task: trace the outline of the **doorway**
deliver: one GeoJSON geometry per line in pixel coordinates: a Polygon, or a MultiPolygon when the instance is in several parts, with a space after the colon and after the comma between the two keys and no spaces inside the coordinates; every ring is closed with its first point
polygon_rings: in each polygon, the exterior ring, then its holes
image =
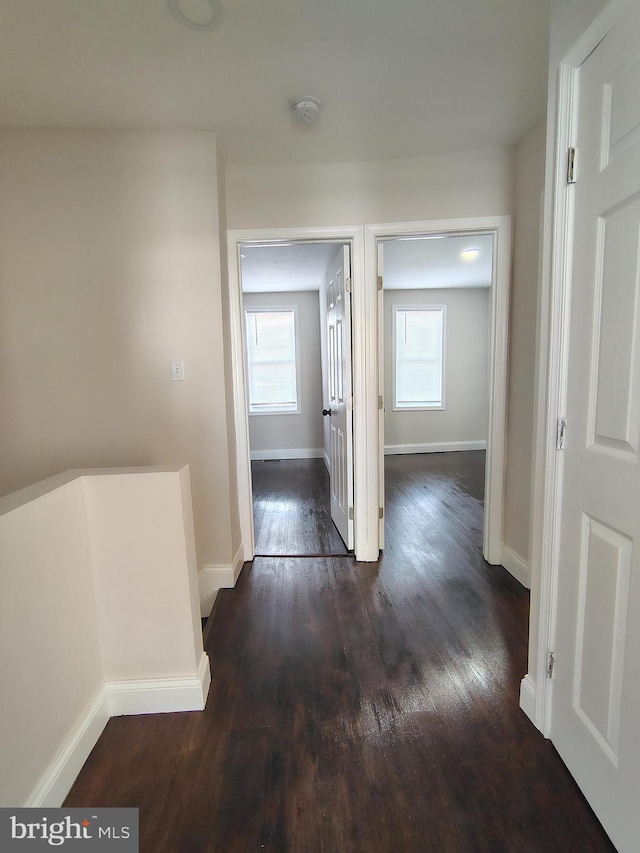
{"type": "Polygon", "coordinates": [[[266,241],[238,241],[239,273],[244,364],[245,410],[248,437],[254,554],[258,556],[303,556],[342,555],[353,549],[353,438],[351,394],[350,243],[328,241],[266,241]]]}
{"type": "Polygon", "coordinates": [[[390,454],[486,450],[484,488],[483,557],[495,566],[502,563],[502,545],[510,247],[510,217],[489,217],[470,219],[396,224],[367,227],[367,257],[374,261],[378,288],[378,363],[379,419],[378,474],[381,506],[379,532],[380,546],[385,546],[385,457],[390,454]],[[399,355],[408,360],[399,375],[390,358],[385,364],[385,355],[393,351],[401,324],[414,324],[414,333],[430,328],[440,362],[437,372],[423,363],[420,369],[429,387],[412,387],[411,351],[399,355]],[[455,337],[463,342],[458,348],[461,357],[452,361],[445,356],[449,306],[455,307],[455,337]],[[482,318],[482,329],[473,327],[473,314],[482,318]],[[476,358],[466,360],[463,352],[472,347],[476,358]],[[447,404],[447,391],[452,392],[456,406],[447,404]],[[447,380],[447,364],[450,368],[453,385],[447,380]],[[389,294],[405,291],[394,300],[389,294]],[[384,345],[391,338],[391,347],[384,345]]]}

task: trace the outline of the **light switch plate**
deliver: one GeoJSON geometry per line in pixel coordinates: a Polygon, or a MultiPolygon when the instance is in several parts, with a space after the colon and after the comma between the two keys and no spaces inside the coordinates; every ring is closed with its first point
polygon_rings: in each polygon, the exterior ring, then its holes
{"type": "Polygon", "coordinates": [[[171,381],[184,381],[184,364],[183,360],[171,360],[170,364],[171,368],[171,381]]]}

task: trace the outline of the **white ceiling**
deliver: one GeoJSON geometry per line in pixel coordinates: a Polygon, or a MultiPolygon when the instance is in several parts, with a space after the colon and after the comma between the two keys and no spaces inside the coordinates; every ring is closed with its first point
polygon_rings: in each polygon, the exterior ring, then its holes
{"type": "MultiPolygon", "coordinates": [[[[220,0],[224,17],[213,31],[197,32],[180,25],[169,13],[167,0],[0,0],[0,126],[60,127],[181,128],[215,130],[227,163],[312,163],[392,158],[516,143],[544,112],[546,83],[548,0],[237,0],[220,0]],[[307,93],[324,101],[319,123],[312,126],[296,123],[290,114],[290,102],[307,93]]],[[[188,0],[192,7],[205,0],[188,0]]]]}
{"type": "Polygon", "coordinates": [[[242,270],[242,288],[244,292],[286,292],[310,290],[319,290],[329,263],[338,251],[339,244],[317,243],[319,244],[291,244],[254,247],[243,247],[242,254],[246,256],[241,260],[242,270]]]}
{"type": "MultiPolygon", "coordinates": [[[[493,244],[491,235],[471,236],[456,236],[440,238],[401,239],[385,241],[383,252],[385,290],[436,288],[487,287],[491,285],[493,244]],[[478,256],[466,261],[460,254],[470,248],[478,249],[478,256]]],[[[245,246],[242,251],[242,284],[244,292],[287,292],[319,289],[324,279],[326,269],[338,250],[338,244],[285,244],[266,246],[245,246]]]]}
{"type": "Polygon", "coordinates": [[[401,239],[385,241],[383,250],[384,280],[384,290],[435,288],[490,287],[492,279],[493,238],[489,235],[475,236],[449,236],[442,238],[401,239]],[[463,258],[462,253],[469,249],[479,249],[474,258],[463,258]]]}

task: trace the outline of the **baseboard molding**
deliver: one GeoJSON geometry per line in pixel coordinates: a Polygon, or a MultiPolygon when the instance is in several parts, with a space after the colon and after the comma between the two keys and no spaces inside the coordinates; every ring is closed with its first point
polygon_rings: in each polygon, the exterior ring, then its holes
{"type": "Polygon", "coordinates": [[[330,458],[326,451],[323,451],[322,457],[327,471],[330,475],[331,467],[331,463],[330,458]]]}
{"type": "Polygon", "coordinates": [[[252,461],[270,461],[281,460],[302,459],[323,458],[323,449],[310,449],[303,448],[299,449],[286,449],[264,450],[250,451],[250,457],[252,461]]]}
{"type": "Polygon", "coordinates": [[[224,565],[213,565],[209,566],[205,565],[202,570],[211,586],[212,589],[216,589],[233,588],[236,583],[242,569],[244,562],[244,550],[242,544],[236,553],[230,566],[224,565]]]}
{"type": "Polygon", "coordinates": [[[428,453],[460,451],[482,450],[486,450],[487,446],[487,440],[478,440],[474,441],[466,441],[444,442],[413,444],[385,445],[384,451],[385,455],[394,455],[428,453]]]}
{"type": "Polygon", "coordinates": [[[536,711],[537,693],[535,684],[528,673],[521,681],[520,690],[520,707],[535,726],[536,724],[536,711]]]}
{"type": "Polygon", "coordinates": [[[530,589],[530,571],[527,562],[507,546],[503,545],[501,556],[501,565],[515,577],[525,588],[530,589]]]}
{"type": "Polygon", "coordinates": [[[79,773],[109,720],[113,716],[184,711],[199,711],[204,709],[209,691],[211,679],[208,655],[202,653],[196,676],[161,679],[146,679],[131,681],[107,682],[102,686],[75,726],[23,806],[33,808],[56,808],[61,806],[79,773]]]}
{"type": "Polygon", "coordinates": [[[203,652],[196,676],[118,681],[107,682],[105,686],[108,691],[110,716],[168,713],[182,711],[199,711],[204,709],[210,685],[210,673],[208,656],[203,652]]]}
{"type": "Polygon", "coordinates": [[[104,684],[89,705],[82,716],[41,778],[37,786],[24,804],[25,807],[41,808],[60,807],[94,746],[98,740],[110,717],[108,692],[104,684]]]}

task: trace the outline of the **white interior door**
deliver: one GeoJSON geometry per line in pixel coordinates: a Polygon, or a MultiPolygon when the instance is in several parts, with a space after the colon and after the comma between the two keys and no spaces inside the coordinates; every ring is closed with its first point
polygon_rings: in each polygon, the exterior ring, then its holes
{"type": "Polygon", "coordinates": [[[352,550],[354,546],[353,509],[354,482],[353,477],[353,407],[352,403],[350,253],[348,246],[342,246],[328,269],[326,293],[327,305],[327,336],[329,409],[322,412],[329,418],[330,430],[329,456],[330,461],[331,517],[348,549],[352,550]]]}
{"type": "Polygon", "coordinates": [[[619,851],[638,851],[640,835],[640,253],[640,3],[635,0],[577,72],[576,175],[571,285],[569,300],[569,338],[566,403],[567,430],[563,455],[554,678],[552,684],[551,738],[619,851]]]}

